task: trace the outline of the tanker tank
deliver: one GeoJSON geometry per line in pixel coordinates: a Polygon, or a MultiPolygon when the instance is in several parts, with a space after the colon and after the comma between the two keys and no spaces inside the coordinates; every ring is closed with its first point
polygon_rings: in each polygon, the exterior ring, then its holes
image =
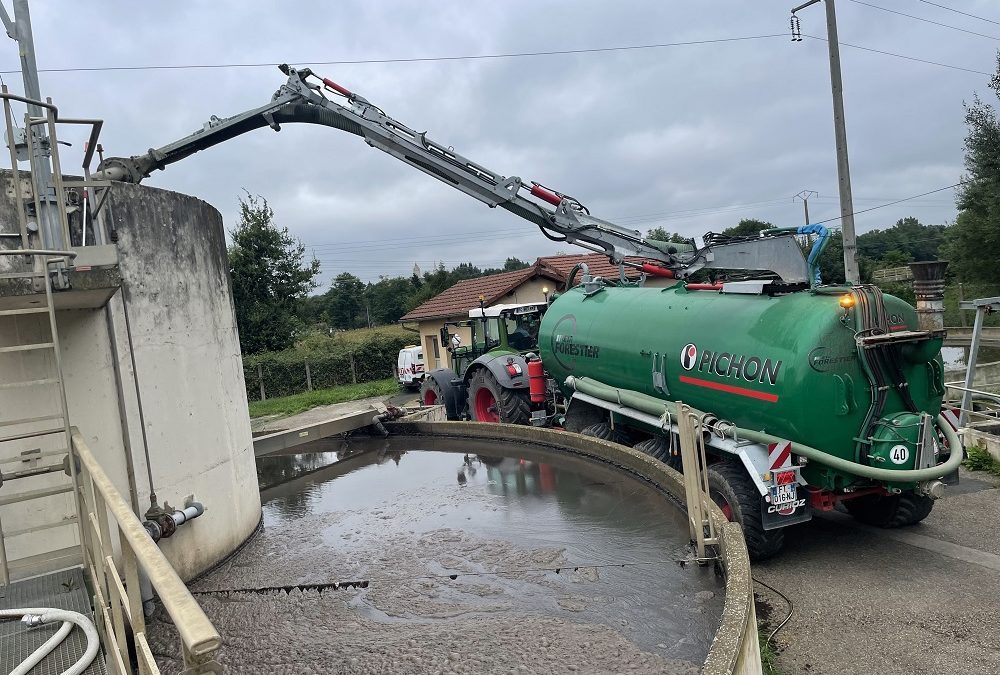
{"type": "MultiPolygon", "coordinates": [[[[871,286],[790,289],[774,282],[754,281],[688,287],[682,284],[667,289],[580,284],[553,300],[540,327],[539,351],[546,370],[568,400],[567,426],[596,403],[603,415],[604,426],[583,432],[632,445],[679,467],[669,428],[677,400],[723,422],[712,427],[709,452],[714,461],[730,459],[729,466],[714,464],[718,487],[713,495],[720,504],[739,495],[760,492],[760,504],[742,497],[744,509],[762,513],[761,537],[777,538],[773,530],[809,518],[810,509],[828,510],[844,498],[853,514],[872,524],[893,526],[921,520],[944,488],[940,479],[953,472],[958,456],[950,453],[944,432],[935,427],[944,392],[941,347],[944,331],[920,331],[916,311],[908,304],[871,286]],[[779,494],[777,481],[794,485],[779,494]]],[[[775,553],[781,543],[756,550],[747,536],[753,558],[775,553]]],[[[590,423],[602,418],[584,415],[590,423]]]]}

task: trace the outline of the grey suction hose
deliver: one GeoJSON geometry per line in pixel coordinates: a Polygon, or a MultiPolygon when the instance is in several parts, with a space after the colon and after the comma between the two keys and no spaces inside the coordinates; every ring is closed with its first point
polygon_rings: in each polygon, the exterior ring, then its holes
{"type": "MultiPolygon", "coordinates": [[[[936,421],[938,429],[943,433],[951,449],[951,454],[943,464],[922,469],[896,470],[885,469],[855,463],[798,442],[792,442],[792,452],[835,469],[874,480],[898,482],[919,482],[936,479],[957,470],[963,459],[961,440],[942,416],[938,415],[936,421]]],[[[662,400],[636,391],[617,388],[589,378],[569,376],[565,383],[577,391],[612,403],[616,402],[659,418],[666,412],[676,416],[677,408],[674,402],[662,400]]],[[[737,437],[763,444],[768,444],[785,440],[771,434],[737,427],[725,430],[725,436],[737,437]]]]}
{"type": "Polygon", "coordinates": [[[62,621],[62,625],[56,633],[8,675],[26,675],[67,637],[75,624],[83,630],[87,639],[87,647],[82,657],[60,675],[79,675],[87,669],[97,655],[100,644],[98,633],[92,622],[85,616],[76,612],[50,608],[19,608],[0,610],[0,618],[20,618],[29,628],[56,621],[62,621]]]}

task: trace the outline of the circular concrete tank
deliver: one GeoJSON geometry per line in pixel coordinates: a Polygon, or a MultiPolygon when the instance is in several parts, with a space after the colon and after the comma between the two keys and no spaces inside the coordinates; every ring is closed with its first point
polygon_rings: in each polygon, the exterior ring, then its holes
{"type": "MultiPolygon", "coordinates": [[[[739,529],[714,512],[722,538],[717,565],[677,564],[691,557],[679,475],[633,450],[561,431],[476,423],[395,423],[390,439],[353,437],[341,445],[332,439],[322,452],[260,458],[258,467],[264,504],[264,531],[227,562],[191,586],[224,639],[220,660],[250,674],[288,668],[297,672],[527,672],[760,673],[748,562],[739,529]]],[[[165,674],[178,668],[173,628],[159,616],[149,625],[149,637],[165,674]]]]}
{"type": "MultiPolygon", "coordinates": [[[[53,293],[70,425],[76,426],[108,476],[141,518],[150,505],[150,481],[160,505],[182,508],[188,497],[203,503],[208,510],[159,544],[182,578],[192,578],[235,550],[257,527],[261,514],[240,351],[229,279],[225,232],[220,212],[202,200],[172,191],[115,183],[101,219],[104,246],[78,247],[77,267],[68,274],[73,287],[53,293]]],[[[26,565],[13,564],[15,578],[76,563],[80,553],[72,495],[62,492],[27,502],[0,505],[5,531],[20,530],[6,539],[8,558],[26,565]]],[[[0,423],[48,414],[59,410],[57,386],[0,388],[0,423]]],[[[55,363],[51,351],[0,353],[0,386],[51,377],[55,363]]],[[[49,340],[48,314],[0,316],[0,346],[49,340]]],[[[55,452],[66,445],[60,434],[7,443],[0,455],[16,457],[26,451],[55,452]]],[[[51,489],[68,481],[61,472],[5,482],[2,495],[51,489]]],[[[0,286],[0,308],[31,307],[45,301],[29,287],[0,286]]],[[[10,172],[2,172],[5,190],[0,190],[0,232],[17,228],[10,172]]],[[[34,429],[16,425],[3,428],[2,436],[34,429]]],[[[8,256],[4,265],[27,265],[23,256],[8,256]]],[[[21,468],[21,462],[6,462],[0,472],[21,468]]],[[[16,248],[21,242],[4,238],[0,244],[16,248]]]]}

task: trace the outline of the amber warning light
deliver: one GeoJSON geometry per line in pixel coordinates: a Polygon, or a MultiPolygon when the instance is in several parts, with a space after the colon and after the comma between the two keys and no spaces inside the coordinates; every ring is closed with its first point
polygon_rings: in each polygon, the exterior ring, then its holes
{"type": "Polygon", "coordinates": [[[855,305],[856,301],[853,295],[849,294],[845,294],[839,298],[839,302],[840,306],[846,309],[850,309],[855,305]]]}

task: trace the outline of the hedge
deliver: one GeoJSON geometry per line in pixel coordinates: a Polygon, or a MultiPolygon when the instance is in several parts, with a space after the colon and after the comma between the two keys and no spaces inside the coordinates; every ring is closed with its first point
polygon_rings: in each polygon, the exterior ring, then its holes
{"type": "Polygon", "coordinates": [[[248,400],[260,400],[261,379],[267,398],[290,395],[307,391],[306,362],[309,370],[313,390],[348,384],[366,382],[394,377],[399,349],[413,342],[414,336],[396,336],[375,333],[365,341],[346,343],[331,339],[320,349],[295,349],[244,356],[243,363],[248,400]]]}

